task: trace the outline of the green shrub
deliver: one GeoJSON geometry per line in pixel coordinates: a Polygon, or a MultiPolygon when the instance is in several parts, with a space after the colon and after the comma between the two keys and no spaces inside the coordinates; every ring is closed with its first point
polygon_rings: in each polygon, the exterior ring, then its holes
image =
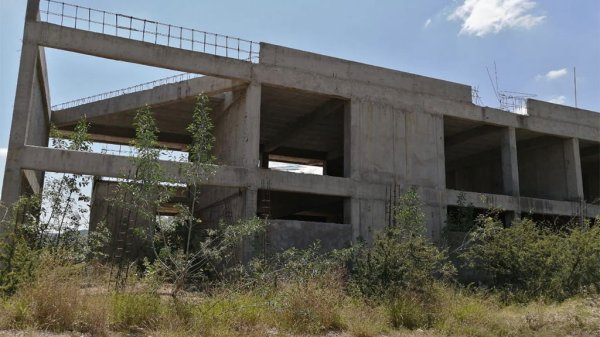
{"type": "Polygon", "coordinates": [[[555,300],[562,300],[585,291],[597,292],[600,288],[600,227],[569,228],[561,231],[552,230],[539,225],[527,218],[514,223],[510,228],[504,228],[499,220],[492,217],[481,217],[479,221],[479,227],[469,234],[466,250],[461,254],[466,266],[485,273],[487,284],[502,291],[505,298],[524,302],[540,297],[555,300]]]}
{"type": "Polygon", "coordinates": [[[455,272],[453,265],[449,262],[447,252],[439,248],[425,237],[426,233],[424,215],[421,202],[417,193],[412,190],[401,197],[399,204],[394,208],[395,225],[386,228],[377,237],[372,246],[359,250],[353,259],[351,274],[352,285],[362,294],[379,298],[394,297],[407,291],[424,292],[428,290],[436,279],[452,277],[455,272]]]}

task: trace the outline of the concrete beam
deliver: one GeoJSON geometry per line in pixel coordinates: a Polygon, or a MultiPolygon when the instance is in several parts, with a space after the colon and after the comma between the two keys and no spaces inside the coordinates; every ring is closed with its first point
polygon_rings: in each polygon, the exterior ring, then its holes
{"type": "MultiPolygon", "coordinates": [[[[96,56],[183,71],[204,74],[218,77],[233,78],[249,81],[252,77],[259,83],[281,86],[330,95],[334,97],[345,98],[367,96],[398,108],[410,110],[417,108],[428,112],[479,121],[504,126],[510,126],[567,137],[575,137],[594,141],[600,138],[600,130],[592,124],[583,124],[573,121],[566,122],[533,116],[523,116],[491,108],[477,106],[469,102],[453,100],[429,94],[391,87],[388,82],[356,82],[312,72],[269,64],[257,64],[211,55],[96,33],[64,27],[42,22],[36,22],[29,39],[44,46],[96,56]]],[[[600,121],[600,117],[591,117],[593,121],[600,121]]],[[[356,71],[361,70],[361,65],[355,65],[356,71]]]]}
{"type": "Polygon", "coordinates": [[[445,147],[448,149],[458,146],[466,142],[471,141],[480,137],[484,136],[500,131],[500,130],[497,126],[489,125],[484,125],[476,127],[458,133],[451,136],[445,138],[445,147]]]}
{"type": "Polygon", "coordinates": [[[142,107],[148,105],[156,107],[162,105],[186,98],[198,95],[202,93],[211,96],[226,92],[237,90],[247,86],[247,82],[242,81],[216,78],[204,76],[176,83],[168,84],[159,86],[146,90],[101,100],[61,110],[53,111],[52,116],[52,122],[58,127],[62,127],[75,124],[84,116],[88,119],[91,119],[111,114],[134,110],[142,107]]]}
{"type": "Polygon", "coordinates": [[[517,212],[563,216],[575,217],[584,212],[586,217],[592,218],[596,216],[600,215],[600,206],[589,204],[582,204],[578,202],[562,201],[524,197],[517,198],[512,196],[500,195],[462,191],[446,189],[447,204],[453,206],[462,206],[457,203],[459,195],[463,194],[466,200],[466,205],[471,205],[476,208],[486,209],[495,208],[511,212],[517,212]]]}
{"type": "MultiPolygon", "coordinates": [[[[293,173],[255,168],[246,168],[227,166],[217,166],[215,175],[210,177],[206,182],[207,186],[239,187],[260,189],[260,181],[269,181],[271,190],[348,197],[353,195],[356,190],[352,181],[346,178],[293,173]]],[[[119,178],[132,178],[132,163],[130,157],[94,153],[73,151],[34,146],[26,146],[23,150],[20,163],[23,168],[47,171],[119,178]]],[[[181,181],[181,163],[170,161],[159,161],[167,177],[174,181],[181,181]]],[[[366,186],[361,192],[370,196],[375,192],[366,186]]]]}
{"type": "Polygon", "coordinates": [[[506,211],[517,211],[519,208],[519,204],[518,199],[511,196],[495,194],[471,192],[448,189],[446,191],[446,201],[449,206],[467,206],[471,205],[476,208],[488,209],[493,208],[497,208],[506,211]],[[458,201],[460,195],[464,195],[466,204],[464,205],[459,205],[457,201],[458,201]]]}
{"type": "Polygon", "coordinates": [[[550,200],[526,197],[520,197],[520,206],[523,213],[532,213],[539,214],[556,215],[574,217],[579,216],[581,212],[582,206],[580,202],[550,200]]]}
{"type": "Polygon", "coordinates": [[[288,140],[291,139],[311,126],[315,123],[325,118],[343,106],[345,102],[338,100],[330,100],[317,108],[313,111],[293,122],[279,132],[269,143],[265,144],[264,149],[265,152],[269,153],[274,151],[288,140]]]}
{"type": "Polygon", "coordinates": [[[251,77],[252,63],[225,57],[213,55],[124,38],[66,27],[44,22],[31,23],[31,29],[27,37],[31,41],[40,45],[47,47],[111,59],[170,69],[185,72],[202,74],[212,76],[244,80],[249,81],[251,77]]]}

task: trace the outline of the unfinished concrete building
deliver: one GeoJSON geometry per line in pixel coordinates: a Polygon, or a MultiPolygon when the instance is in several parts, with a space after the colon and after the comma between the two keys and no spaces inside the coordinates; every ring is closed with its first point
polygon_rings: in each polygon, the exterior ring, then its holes
{"type": "MultiPolygon", "coordinates": [[[[391,207],[402,192],[414,186],[424,200],[430,237],[438,239],[447,220],[448,208],[459,205],[459,195],[478,208],[500,207],[509,219],[527,213],[541,216],[590,217],[600,215],[600,113],[529,99],[523,115],[474,104],[469,86],[263,43],[258,43],[52,1],[28,0],[21,59],[2,196],[2,202],[11,203],[24,193],[40,193],[45,171],[75,173],[96,176],[95,192],[107,177],[121,177],[131,163],[126,155],[76,152],[47,147],[50,122],[68,132],[84,114],[92,124],[91,135],[95,143],[128,144],[134,133],[131,120],[137,108],[149,104],[155,113],[161,131],[159,140],[170,149],[183,150],[190,140],[185,130],[197,94],[205,92],[211,99],[219,164],[216,174],[208,181],[200,215],[210,222],[222,217],[243,218],[266,213],[271,219],[270,239],[276,247],[303,246],[318,238],[328,247],[339,247],[359,238],[370,240],[376,231],[392,222],[391,207]],[[185,75],[132,90],[107,94],[51,107],[44,54],[45,47],[201,75],[185,75]],[[268,164],[275,161],[319,167],[323,174],[305,174],[275,170],[268,164]]],[[[162,165],[175,177],[178,173],[176,163],[163,160],[162,165]]],[[[92,216],[102,206],[100,191],[92,204],[92,216]]]]}

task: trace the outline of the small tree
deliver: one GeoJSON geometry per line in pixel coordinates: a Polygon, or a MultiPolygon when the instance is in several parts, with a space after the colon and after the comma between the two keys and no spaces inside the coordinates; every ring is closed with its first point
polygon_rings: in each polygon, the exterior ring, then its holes
{"type": "Polygon", "coordinates": [[[234,223],[225,223],[221,221],[216,228],[201,228],[201,221],[198,217],[198,206],[202,192],[201,188],[214,173],[216,159],[213,154],[213,150],[215,139],[212,133],[214,127],[210,115],[209,99],[205,94],[197,96],[191,122],[186,129],[192,140],[191,144],[187,147],[188,158],[181,163],[181,182],[188,188],[189,203],[185,205],[177,205],[178,213],[171,226],[162,226],[160,233],[163,247],[158,256],[153,272],[164,276],[173,281],[172,296],[176,297],[185,284],[191,280],[201,283],[205,282],[210,275],[216,275],[220,267],[224,267],[230,263],[233,256],[233,251],[245,238],[251,237],[265,228],[265,222],[257,218],[245,220],[239,220],[234,223]]]}
{"type": "MultiPolygon", "coordinates": [[[[170,199],[171,189],[169,185],[164,183],[168,181],[160,162],[160,158],[163,148],[158,140],[159,130],[149,105],[138,110],[134,118],[135,137],[130,143],[134,150],[131,159],[133,170],[124,173],[122,179],[118,182],[114,196],[108,200],[120,211],[116,218],[116,229],[112,232],[117,234],[113,241],[111,253],[117,269],[115,276],[117,289],[123,286],[128,276],[131,263],[142,261],[137,260],[151,253],[146,250],[154,248],[154,236],[157,228],[159,228],[157,214],[161,206],[170,199]],[[129,247],[134,245],[134,241],[141,242],[142,252],[129,252],[129,247]],[[118,243],[122,247],[117,247],[118,243]]],[[[155,249],[155,255],[159,255],[155,249]]]]}
{"type": "MultiPolygon", "coordinates": [[[[83,189],[89,185],[90,181],[89,177],[77,174],[63,174],[59,177],[51,177],[46,181],[42,198],[43,213],[41,217],[43,222],[40,235],[45,231],[52,231],[55,237],[49,245],[55,248],[80,249],[74,246],[81,246],[80,229],[86,226],[85,215],[89,210],[89,197],[83,194],[83,189]]],[[[57,129],[52,126],[50,132],[53,147],[66,150],[91,152],[91,143],[88,133],[90,125],[83,117],[77,124],[69,137],[63,137],[57,129]]],[[[39,240],[43,240],[42,235],[39,240]]]]}
{"type": "MultiPolygon", "coordinates": [[[[173,282],[172,294],[175,298],[185,284],[192,280],[204,282],[210,274],[215,274],[220,266],[226,265],[231,260],[233,250],[243,238],[251,236],[264,228],[264,221],[255,218],[230,224],[222,223],[214,229],[201,228],[201,221],[198,217],[198,208],[202,187],[215,171],[215,158],[212,153],[215,139],[212,133],[213,126],[210,116],[209,98],[205,95],[198,95],[192,116],[192,120],[187,129],[192,141],[187,150],[187,158],[181,158],[178,180],[167,176],[159,161],[163,150],[158,141],[159,130],[149,107],[141,108],[135,117],[136,137],[132,144],[136,151],[132,161],[135,171],[131,173],[118,184],[116,203],[126,213],[122,218],[122,226],[134,226],[143,237],[149,239],[154,253],[151,259],[146,259],[146,274],[173,282]],[[188,189],[189,203],[175,205],[178,212],[174,219],[157,215],[159,208],[170,199],[176,185],[188,189]]],[[[127,277],[127,265],[121,263],[117,279],[127,277]],[[120,272],[123,266],[125,273],[120,272]]]]}
{"type": "MultiPolygon", "coordinates": [[[[60,251],[60,255],[74,262],[80,262],[89,257],[93,257],[92,251],[106,240],[105,232],[101,230],[89,236],[82,235],[81,230],[87,227],[85,212],[89,210],[88,199],[83,190],[89,183],[89,178],[79,174],[46,174],[43,193],[23,196],[14,204],[0,207],[0,226],[11,230],[0,246],[0,288],[5,291],[14,291],[19,284],[31,279],[40,254],[45,251],[56,253],[60,251]]],[[[50,134],[53,148],[75,151],[91,151],[91,142],[88,135],[89,123],[83,118],[77,124],[72,133],[66,136],[51,125],[50,134]]]]}

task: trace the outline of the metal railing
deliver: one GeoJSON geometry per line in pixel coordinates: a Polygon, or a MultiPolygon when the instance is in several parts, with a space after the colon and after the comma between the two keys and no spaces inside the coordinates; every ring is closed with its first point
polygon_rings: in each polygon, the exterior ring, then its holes
{"type": "Polygon", "coordinates": [[[52,0],[42,0],[40,4],[40,20],[45,22],[67,27],[126,38],[166,46],[200,52],[257,63],[259,59],[260,44],[249,40],[172,25],[121,14],[109,12],[52,0]]]}
{"type": "Polygon", "coordinates": [[[150,89],[163,85],[176,83],[203,76],[198,74],[188,73],[180,74],[140,84],[126,88],[111,91],[74,100],[58,104],[51,107],[53,111],[61,110],[106,99],[150,89]]]}
{"type": "Polygon", "coordinates": [[[500,105],[500,109],[503,110],[523,115],[527,115],[527,100],[536,96],[537,95],[524,93],[507,91],[498,91],[498,97],[500,105]]]}

